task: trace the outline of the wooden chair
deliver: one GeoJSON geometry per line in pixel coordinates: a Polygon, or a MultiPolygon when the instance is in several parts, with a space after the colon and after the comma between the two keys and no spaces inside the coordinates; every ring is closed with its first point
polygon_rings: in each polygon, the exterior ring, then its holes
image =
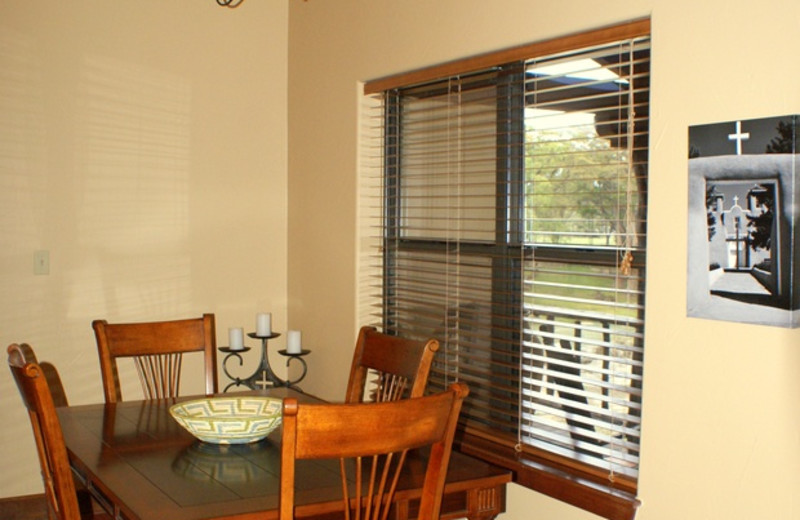
{"type": "Polygon", "coordinates": [[[216,338],[214,314],[204,314],[201,318],[155,322],[110,324],[104,320],[95,320],[92,324],[96,337],[105,397],[106,402],[117,402],[122,400],[117,364],[117,359],[124,357],[134,358],[145,399],[159,399],[179,395],[182,359],[183,353],[204,352],[205,390],[208,395],[218,391],[218,379],[216,365],[216,338]]]}
{"type": "Polygon", "coordinates": [[[345,520],[386,520],[393,502],[397,484],[410,449],[430,447],[429,456],[424,462],[424,481],[418,513],[418,520],[436,520],[439,516],[443,489],[454,435],[462,403],[469,391],[464,383],[454,383],[444,392],[423,397],[376,403],[324,404],[300,404],[292,397],[284,400],[282,429],[279,520],[294,519],[296,461],[306,459],[340,459],[341,487],[345,520]]]}
{"type": "Polygon", "coordinates": [[[48,518],[62,520],[80,520],[94,517],[91,500],[86,489],[76,484],[71,470],[59,420],[56,413],[56,403],[50,385],[55,384],[61,395],[56,397],[56,401],[64,400],[59,404],[66,404],[66,398],[56,370],[51,364],[38,364],[34,351],[29,344],[10,344],[7,349],[9,367],[29,414],[37,449],[43,480],[48,512],[48,518]]]}
{"type": "MultiPolygon", "coordinates": [[[[57,408],[69,406],[67,397],[59,374],[56,368],[52,363],[46,362],[41,362],[39,365],[48,385],[55,407],[57,408]]],[[[37,362],[36,361],[34,356],[33,362],[37,362]]]]}
{"type": "Polygon", "coordinates": [[[432,362],[439,345],[438,340],[418,341],[378,332],[375,327],[362,327],[358,337],[351,367],[345,402],[350,403],[363,402],[365,389],[369,375],[374,374],[374,388],[370,389],[370,400],[376,402],[391,401],[406,397],[418,397],[424,394],[432,362]]]}

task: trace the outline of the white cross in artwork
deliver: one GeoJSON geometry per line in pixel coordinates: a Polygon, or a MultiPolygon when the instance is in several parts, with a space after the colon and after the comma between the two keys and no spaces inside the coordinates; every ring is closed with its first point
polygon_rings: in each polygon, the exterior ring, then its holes
{"type": "Polygon", "coordinates": [[[741,128],[741,121],[736,121],[736,130],[734,134],[729,134],[728,139],[732,141],[736,140],[736,147],[737,155],[741,155],[742,151],[742,141],[749,140],[750,136],[749,132],[742,133],[741,128]]]}

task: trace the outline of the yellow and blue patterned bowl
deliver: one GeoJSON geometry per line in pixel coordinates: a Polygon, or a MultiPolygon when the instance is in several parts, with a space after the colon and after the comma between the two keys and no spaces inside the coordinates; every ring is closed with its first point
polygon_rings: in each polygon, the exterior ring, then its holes
{"type": "Polygon", "coordinates": [[[255,442],[264,438],[281,424],[282,414],[282,400],[278,398],[251,396],[241,396],[239,397],[213,397],[178,403],[170,407],[169,412],[176,421],[194,436],[202,441],[217,444],[241,444],[255,442]]]}

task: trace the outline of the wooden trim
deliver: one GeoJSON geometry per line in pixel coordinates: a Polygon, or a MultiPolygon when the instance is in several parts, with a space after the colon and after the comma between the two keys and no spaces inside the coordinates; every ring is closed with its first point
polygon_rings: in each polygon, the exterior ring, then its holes
{"type": "Polygon", "coordinates": [[[620,40],[649,35],[651,30],[650,18],[645,18],[621,24],[523,45],[415,70],[368,81],[364,84],[364,94],[372,94],[405,86],[412,85],[445,77],[472,72],[498,65],[539,56],[547,55],[588,46],[600,45],[620,40]]]}
{"type": "MultiPolygon", "coordinates": [[[[609,481],[609,470],[583,463],[567,456],[560,455],[526,445],[518,446],[509,439],[479,429],[467,427],[460,431],[458,444],[462,447],[461,451],[468,452],[485,460],[490,461],[487,457],[479,455],[483,453],[494,453],[499,451],[498,456],[502,460],[513,459],[515,464],[548,467],[555,471],[571,475],[576,478],[587,481],[591,481],[601,486],[611,488],[633,496],[637,493],[637,480],[627,475],[618,475],[614,478],[613,483],[609,481]]],[[[498,464],[504,467],[508,467],[508,462],[498,464]]]]}
{"type": "Polygon", "coordinates": [[[559,467],[546,460],[522,453],[517,453],[511,448],[469,435],[457,436],[454,448],[461,452],[513,471],[513,482],[602,517],[611,520],[634,520],[640,503],[635,494],[620,488],[609,482],[603,483],[588,475],[584,477],[577,475],[575,471],[559,467]]]}

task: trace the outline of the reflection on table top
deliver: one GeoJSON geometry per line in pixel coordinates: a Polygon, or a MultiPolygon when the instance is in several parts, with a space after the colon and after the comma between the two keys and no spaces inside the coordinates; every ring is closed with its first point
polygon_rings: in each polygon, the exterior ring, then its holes
{"type": "MultiPolygon", "coordinates": [[[[60,409],[59,415],[73,468],[97,497],[120,518],[140,520],[162,519],[183,520],[222,518],[277,518],[280,457],[280,427],[262,442],[238,445],[216,445],[199,442],[175,422],[167,410],[177,400],[153,400],[79,406],[60,409]]],[[[511,478],[510,472],[455,452],[450,463],[441,518],[490,518],[503,511],[505,504],[504,486],[511,478]]],[[[341,510],[341,486],[337,463],[333,461],[298,461],[296,490],[297,516],[317,516],[341,510]]],[[[422,475],[412,456],[396,497],[402,519],[413,513],[414,501],[418,498],[422,475]]],[[[246,393],[296,398],[301,402],[319,402],[315,398],[288,388],[272,388],[265,391],[246,393]]]]}

